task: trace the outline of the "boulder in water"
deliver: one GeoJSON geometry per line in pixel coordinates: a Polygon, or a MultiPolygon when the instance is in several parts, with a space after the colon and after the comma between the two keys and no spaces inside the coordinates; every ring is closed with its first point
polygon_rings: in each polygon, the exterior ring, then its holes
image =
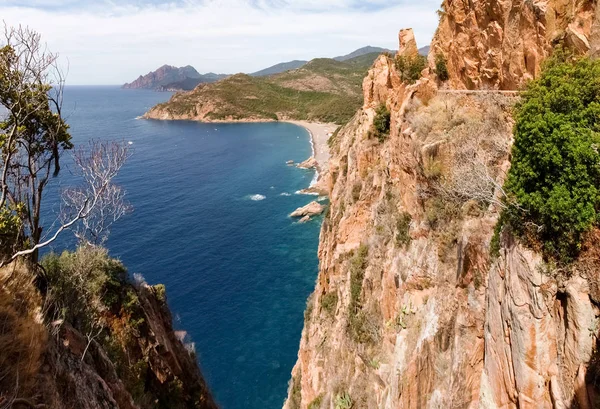
{"type": "Polygon", "coordinates": [[[319,215],[325,210],[325,206],[321,205],[317,201],[313,201],[307,205],[297,209],[289,215],[292,217],[301,217],[319,215]]]}

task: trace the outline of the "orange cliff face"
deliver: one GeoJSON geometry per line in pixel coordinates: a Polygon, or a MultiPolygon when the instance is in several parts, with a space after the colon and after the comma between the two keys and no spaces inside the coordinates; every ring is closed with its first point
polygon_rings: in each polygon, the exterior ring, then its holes
{"type": "MultiPolygon", "coordinates": [[[[486,159],[486,174],[500,186],[509,167],[515,96],[497,93],[439,93],[434,71],[436,53],[443,52],[448,59],[449,83],[441,87],[464,89],[517,89],[539,73],[540,67],[557,38],[580,53],[597,54],[597,13],[592,2],[522,2],[516,1],[449,2],[431,47],[430,64],[416,84],[403,83],[391,57],[379,56],[363,81],[364,105],[332,141],[329,176],[330,206],[323,223],[319,248],[320,272],[305,313],[305,323],[285,409],[341,408],[346,407],[396,409],[444,408],[491,409],[590,409],[600,407],[599,369],[597,349],[600,309],[599,270],[583,266],[570,277],[563,277],[546,264],[540,254],[523,246],[507,232],[499,236],[500,252],[492,255],[491,244],[500,209],[498,205],[482,206],[460,195],[478,188],[477,165],[468,161],[475,154],[486,159]],[[380,139],[372,136],[373,122],[382,104],[390,111],[389,134],[380,139]],[[440,189],[445,180],[453,182],[440,189]]],[[[412,30],[401,30],[399,55],[411,55],[417,47],[412,30]]]]}
{"type": "Polygon", "coordinates": [[[470,1],[444,0],[440,12],[440,23],[431,45],[430,65],[433,66],[436,53],[445,55],[450,76],[449,88],[468,89],[492,89],[513,90],[520,89],[526,82],[539,74],[542,61],[548,56],[555,45],[563,44],[580,54],[598,54],[600,43],[599,11],[596,6],[597,2],[588,0],[500,0],[470,1]]]}

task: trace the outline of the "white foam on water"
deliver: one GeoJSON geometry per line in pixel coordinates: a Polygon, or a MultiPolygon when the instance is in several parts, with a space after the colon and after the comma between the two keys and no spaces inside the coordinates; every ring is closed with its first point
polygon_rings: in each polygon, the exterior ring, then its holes
{"type": "Polygon", "coordinates": [[[291,196],[291,194],[286,192],[282,192],[284,193],[280,193],[280,196],[284,196],[288,197],[286,196],[291,196]]]}
{"type": "Polygon", "coordinates": [[[249,199],[253,201],[260,201],[266,199],[266,196],[259,194],[256,194],[248,196],[249,199]]]}

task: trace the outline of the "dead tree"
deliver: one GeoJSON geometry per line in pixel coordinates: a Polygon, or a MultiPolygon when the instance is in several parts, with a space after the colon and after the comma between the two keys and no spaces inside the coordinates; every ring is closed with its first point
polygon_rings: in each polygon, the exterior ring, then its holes
{"type": "Polygon", "coordinates": [[[62,232],[68,229],[73,229],[77,237],[86,243],[97,244],[105,238],[111,225],[122,216],[131,210],[131,206],[124,199],[125,192],[112,182],[130,155],[130,148],[125,142],[103,141],[90,141],[88,148],[80,147],[75,150],[73,156],[74,162],[77,168],[76,172],[82,177],[82,185],[65,189],[62,196],[62,206],[60,218],[60,225],[51,236],[28,249],[16,252],[11,259],[31,254],[55,241],[62,232]]]}

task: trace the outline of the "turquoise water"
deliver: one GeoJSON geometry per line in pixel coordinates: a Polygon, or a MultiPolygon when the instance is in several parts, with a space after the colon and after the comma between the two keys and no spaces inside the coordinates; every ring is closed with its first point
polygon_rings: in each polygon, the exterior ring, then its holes
{"type": "MultiPolygon", "coordinates": [[[[136,151],[118,177],[136,211],[115,225],[107,245],[112,255],[120,258],[132,273],[141,273],[150,284],[165,283],[177,328],[186,330],[195,344],[202,370],[218,402],[226,409],[273,409],[281,407],[287,392],[287,382],[296,359],[302,326],[305,302],[314,285],[318,267],[317,251],[320,219],[299,225],[287,215],[315,198],[293,193],[309,185],[314,173],[287,166],[286,160],[302,161],[311,154],[307,130],[287,123],[249,124],[203,124],[191,122],[166,122],[134,119],[153,105],[168,98],[169,94],[104,87],[69,87],[65,94],[65,110],[75,144],[92,138],[129,140],[136,151]]],[[[69,169],[60,175],[59,184],[69,184],[69,169]]]]}

